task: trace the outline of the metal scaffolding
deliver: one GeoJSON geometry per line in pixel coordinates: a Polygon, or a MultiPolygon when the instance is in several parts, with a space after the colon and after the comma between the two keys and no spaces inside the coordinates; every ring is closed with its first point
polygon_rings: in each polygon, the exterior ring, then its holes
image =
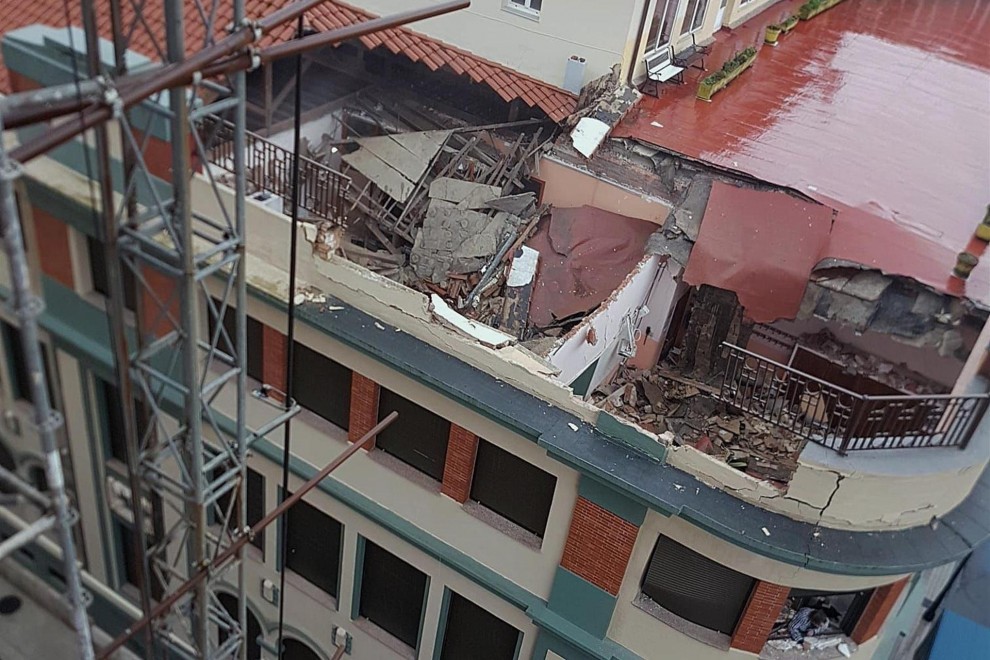
{"type": "MultiPolygon", "coordinates": [[[[27,499],[52,512],[0,546],[1,553],[54,527],[59,535],[81,659],[94,655],[72,536],[73,514],[70,510],[54,433],[62,419],[50,406],[38,338],[39,299],[32,295],[13,183],[25,162],[79,136],[95,155],[94,200],[108,273],[108,313],[117,384],[121,399],[143,618],[100,653],[103,658],[138,633],[144,657],[247,658],[243,554],[246,543],[395,418],[389,417],[251,529],[247,527],[246,460],[251,443],[283,425],[299,408],[291,401],[272,407],[271,420],[254,430],[247,429],[245,238],[245,72],[261,63],[465,7],[468,1],[449,2],[259,49],[262,38],[275,28],[300,17],[324,0],[296,0],[260,20],[246,20],[244,0],[199,0],[195,3],[164,0],[164,34],[151,34],[138,7],[128,21],[119,0],[109,2],[115,61],[102,62],[94,2],[82,0],[86,78],[54,89],[23,93],[0,101],[0,126],[18,127],[59,118],[44,134],[8,153],[0,142],[0,217],[11,274],[13,307],[20,323],[38,425],[47,461],[48,493],[19,489],[27,499]],[[223,189],[206,167],[194,183],[195,171],[206,162],[215,136],[202,127],[225,124],[233,125],[234,195],[223,189]],[[124,67],[130,39],[139,30],[152,39],[165,62],[151,70],[129,73],[124,67]],[[156,179],[149,145],[163,136],[171,145],[170,180],[156,179]],[[193,184],[207,187],[208,204],[220,211],[211,218],[193,209],[193,184]],[[236,619],[221,605],[217,588],[222,582],[236,590],[239,608],[236,619]],[[125,278],[133,278],[136,290],[135,324],[125,308],[125,278]],[[233,402],[237,412],[229,424],[213,406],[219,401],[233,402]],[[233,25],[216,25],[223,2],[232,2],[233,25]],[[112,153],[110,129],[119,131],[119,153],[112,153]],[[187,34],[204,34],[202,44],[186,44],[187,34]],[[115,158],[123,174],[114,184],[115,158]],[[192,19],[203,23],[187,30],[192,19]]],[[[16,475],[3,473],[0,478],[17,481],[16,475]]]]}

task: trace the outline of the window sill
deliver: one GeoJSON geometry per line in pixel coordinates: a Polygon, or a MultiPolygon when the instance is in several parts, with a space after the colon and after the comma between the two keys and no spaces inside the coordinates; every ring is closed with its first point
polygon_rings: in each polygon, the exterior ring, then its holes
{"type": "Polygon", "coordinates": [[[683,618],[664,608],[641,592],[633,601],[633,606],[675,630],[697,641],[722,651],[728,651],[730,648],[731,636],[705,628],[683,618]]]}
{"type": "Polygon", "coordinates": [[[438,495],[441,491],[441,483],[425,473],[380,449],[376,448],[369,452],[369,457],[375,462],[429,492],[438,495]]]}
{"type": "Polygon", "coordinates": [[[511,539],[529,548],[539,551],[542,547],[542,539],[536,535],[476,501],[469,500],[463,504],[463,510],[473,517],[504,534],[511,539]]]}
{"type": "Polygon", "coordinates": [[[857,644],[841,633],[808,638],[811,643],[811,648],[806,650],[800,645],[789,639],[774,639],[767,642],[760,654],[761,660],[830,660],[847,657],[838,650],[839,644],[846,644],[851,654],[855,654],[858,648],[857,644]]]}
{"type": "Polygon", "coordinates": [[[535,22],[540,22],[540,11],[530,9],[525,7],[519,6],[507,0],[503,6],[503,11],[526,19],[535,22]]]}
{"type": "Polygon", "coordinates": [[[322,607],[337,611],[338,607],[338,602],[336,598],[321,589],[290,569],[286,569],[286,584],[303,595],[307,597],[322,607]]]}
{"type": "Polygon", "coordinates": [[[370,620],[362,616],[354,621],[355,626],[364,632],[369,636],[379,642],[398,655],[409,660],[414,660],[417,655],[417,651],[370,620]]]}

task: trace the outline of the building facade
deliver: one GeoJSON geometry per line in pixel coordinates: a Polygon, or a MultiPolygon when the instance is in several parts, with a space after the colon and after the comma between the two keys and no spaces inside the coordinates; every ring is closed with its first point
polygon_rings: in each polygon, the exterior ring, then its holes
{"type": "MultiPolygon", "coordinates": [[[[905,363],[915,379],[952,389],[962,374],[985,375],[989,345],[984,309],[959,311],[952,319],[959,336],[926,325],[911,348],[829,312],[752,324],[752,300],[711,279],[692,279],[675,240],[656,232],[694,202],[673,197],[659,174],[644,192],[631,165],[619,177],[598,173],[558,143],[539,163],[540,199],[564,210],[592,207],[616,222],[646,223],[650,240],[585,315],[538,347],[513,335],[495,342],[441,310],[431,296],[335,253],[322,253],[314,230],[291,237],[288,217],[259,199],[248,201],[248,423],[257,429],[272,415],[272,392],[286,391],[288,243],[300,241],[294,393],[303,410],[292,422],[291,492],[393,410],[400,419],[288,513],[287,556],[280,557],[282,527],[270,526],[247,550],[248,657],[275,658],[278,604],[285,602],[285,658],[328,660],[342,642],[353,658],[516,659],[796,657],[781,641],[789,617],[802,606],[824,604],[831,610],[831,636],[859,658],[882,657],[898,613],[924,591],[926,571],[963,559],[986,535],[987,388],[973,377],[965,414],[931,406],[944,390],[909,405],[930,412],[899,427],[851,425],[844,437],[867,442],[908,436],[939,444],[954,420],[965,425],[948,445],[857,452],[830,444],[827,428],[837,416],[834,402],[798,379],[832,357],[823,348],[801,353],[807,337],[828,329],[839,344],[885,363],[905,363]],[[759,470],[756,457],[740,466],[735,436],[762,442],[801,442],[778,464],[759,470]],[[816,431],[776,418],[786,435],[722,428],[765,422],[774,408],[799,406],[816,431]],[[732,397],[767,386],[768,372],[792,379],[761,399],[732,397]],[[654,373],[659,367],[667,381],[627,378],[628,370],[654,373]],[[685,411],[704,398],[704,429],[685,411]],[[752,379],[725,377],[748,364],[760,373],[752,379]],[[691,428],[663,426],[656,411],[691,428]],[[279,566],[285,563],[286,593],[278,593],[279,566]],[[723,430],[726,452],[708,451],[723,430]],[[730,415],[718,403],[747,411],[730,415]]],[[[21,203],[34,279],[47,306],[42,322],[53,401],[65,418],[64,443],[95,625],[114,635],[137,617],[132,519],[105,305],[106,283],[86,162],[88,145],[76,141],[28,164],[21,203]]],[[[415,29],[560,88],[571,54],[586,59],[585,84],[619,63],[634,78],[644,51],[707,42],[720,27],[736,27],[773,3],[756,0],[620,2],[606,14],[589,3],[491,1],[415,29]]],[[[27,476],[38,474],[16,319],[2,311],[0,461],[27,476]]],[[[33,27],[6,36],[3,56],[18,90],[63,81],[68,74],[66,31],[33,27]]],[[[280,500],[282,438],[274,434],[253,445],[247,491],[249,523],[280,500]]],[[[707,188],[696,221],[738,181],[704,179],[681,162],[669,164],[670,189],[707,188]]],[[[57,562],[46,545],[22,550],[17,560],[58,590],[57,562]]],[[[900,282],[891,291],[925,311],[943,304],[900,282]]],[[[192,181],[196,211],[214,212],[203,172],[192,181]]],[[[162,164],[173,145],[151,124],[148,137],[162,164]]],[[[213,402],[221,427],[230,429],[236,401],[213,402]]],[[[155,535],[176,514],[148,502],[155,535]]],[[[10,534],[23,511],[4,508],[0,531],[10,534]]],[[[361,8],[381,15],[403,7],[382,0],[361,8]]],[[[821,277],[802,296],[818,296],[830,283],[821,277]]],[[[129,309],[151,309],[149,301],[130,297],[129,309]]],[[[7,137],[23,144],[38,128],[7,137]]],[[[776,204],[781,191],[757,190],[776,204]]],[[[806,199],[801,213],[818,213],[806,199]]]]}

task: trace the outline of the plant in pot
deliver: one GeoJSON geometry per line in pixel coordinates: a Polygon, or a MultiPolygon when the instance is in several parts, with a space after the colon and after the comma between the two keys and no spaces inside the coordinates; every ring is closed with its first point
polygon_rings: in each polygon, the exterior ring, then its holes
{"type": "Polygon", "coordinates": [[[779,25],[782,33],[786,33],[790,31],[797,25],[799,21],[799,17],[796,15],[791,15],[781,23],[779,25]]]}
{"type": "Polygon", "coordinates": [[[771,24],[766,27],[764,38],[765,43],[769,45],[776,45],[779,37],[783,30],[781,25],[775,24],[771,24]]]}
{"type": "Polygon", "coordinates": [[[798,9],[798,16],[803,20],[808,20],[816,14],[821,7],[822,3],[822,0],[809,0],[798,9]]]}
{"type": "Polygon", "coordinates": [[[697,97],[704,100],[710,100],[712,96],[719,87],[720,84],[727,78],[727,74],[723,70],[719,70],[703,79],[699,85],[697,97]]]}

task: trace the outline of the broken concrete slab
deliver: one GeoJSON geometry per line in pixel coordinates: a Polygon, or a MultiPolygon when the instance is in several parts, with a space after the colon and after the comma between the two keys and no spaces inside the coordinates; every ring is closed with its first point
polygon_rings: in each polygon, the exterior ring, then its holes
{"type": "Polygon", "coordinates": [[[483,209],[491,201],[502,197],[503,190],[497,187],[448,177],[438,177],[431,182],[429,190],[429,198],[456,204],[459,208],[468,209],[483,209]]]}
{"type": "Polygon", "coordinates": [[[442,283],[449,273],[468,273],[478,271],[499,248],[507,227],[506,221],[498,216],[492,218],[476,211],[431,203],[427,210],[421,230],[417,234],[410,257],[410,263],[418,277],[436,284],[442,283]]]}
{"type": "Polygon", "coordinates": [[[518,216],[526,216],[536,202],[536,195],[531,192],[527,192],[519,194],[506,196],[488,201],[485,206],[490,209],[506,212],[518,216]]]}

